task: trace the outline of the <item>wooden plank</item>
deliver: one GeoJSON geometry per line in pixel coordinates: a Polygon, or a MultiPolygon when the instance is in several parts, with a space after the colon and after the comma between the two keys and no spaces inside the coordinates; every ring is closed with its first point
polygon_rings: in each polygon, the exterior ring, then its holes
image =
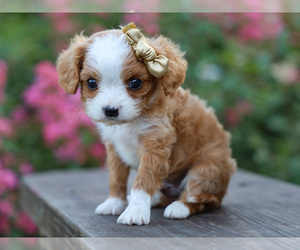
{"type": "MultiPolygon", "coordinates": [[[[117,216],[102,216],[94,214],[94,210],[99,203],[105,200],[109,192],[108,187],[108,175],[107,170],[98,170],[68,171],[58,171],[33,174],[25,177],[22,186],[21,202],[24,208],[38,225],[41,233],[46,236],[68,236],[79,237],[83,236],[100,237],[300,237],[300,187],[290,184],[243,171],[238,171],[231,180],[227,196],[224,198],[223,205],[220,209],[196,215],[186,220],[172,220],[163,218],[163,208],[152,208],[151,224],[142,226],[129,226],[116,224],[117,216]]],[[[134,178],[134,173],[130,177],[131,183],[134,178]]]]}

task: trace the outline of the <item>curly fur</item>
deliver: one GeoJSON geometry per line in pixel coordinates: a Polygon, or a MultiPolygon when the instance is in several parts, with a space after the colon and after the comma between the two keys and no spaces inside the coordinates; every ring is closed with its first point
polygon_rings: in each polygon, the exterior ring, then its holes
{"type": "MultiPolygon", "coordinates": [[[[235,172],[236,166],[235,160],[231,157],[230,136],[218,121],[212,108],[208,108],[205,102],[179,86],[184,82],[187,68],[187,63],[178,46],[168,39],[162,36],[153,38],[147,38],[148,42],[155,50],[158,55],[162,54],[169,58],[169,71],[164,77],[158,79],[149,74],[143,62],[137,60],[132,49],[127,56],[122,66],[120,77],[126,87],[131,78],[140,78],[143,82],[142,88],[134,91],[127,89],[128,98],[132,98],[137,104],[139,111],[139,115],[127,121],[99,124],[100,132],[106,145],[108,162],[110,173],[110,196],[126,200],[127,188],[127,181],[130,165],[126,164],[118,147],[120,142],[109,137],[105,130],[126,127],[126,133],[132,133],[135,143],[131,150],[136,151],[139,164],[137,176],[131,190],[141,190],[151,197],[162,188],[164,182],[177,185],[185,176],[187,182],[176,197],[161,196],[159,205],[166,206],[175,200],[182,202],[173,204],[171,212],[166,212],[165,216],[171,218],[183,218],[201,211],[219,207],[226,192],[230,177],[235,172]],[[141,123],[150,125],[145,129],[134,129],[135,133],[130,132],[130,128],[138,128],[141,123]],[[183,209],[184,205],[188,210],[180,213],[175,209],[183,209]]],[[[68,93],[74,94],[78,86],[81,86],[82,101],[87,105],[87,100],[91,100],[99,93],[90,89],[85,85],[88,78],[95,78],[99,83],[99,91],[101,92],[101,76],[98,70],[85,58],[85,54],[95,38],[103,38],[110,33],[118,37],[124,35],[118,29],[94,34],[89,38],[82,36],[76,36],[72,41],[69,48],[60,55],[57,62],[60,86],[68,93]]],[[[126,209],[122,217],[121,223],[134,224],[144,224],[150,222],[146,219],[140,221],[135,218],[128,219],[128,215],[135,217],[130,213],[126,209]]]]}

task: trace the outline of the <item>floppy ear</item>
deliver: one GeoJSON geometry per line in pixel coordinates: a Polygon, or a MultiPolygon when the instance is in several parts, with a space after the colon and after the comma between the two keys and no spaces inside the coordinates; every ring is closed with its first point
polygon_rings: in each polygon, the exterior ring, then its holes
{"type": "Polygon", "coordinates": [[[62,52],[59,56],[57,60],[57,69],[59,77],[59,85],[63,88],[65,92],[71,94],[75,94],[77,90],[80,79],[80,73],[86,52],[87,44],[87,38],[81,34],[82,35],[76,35],[71,41],[68,49],[62,52]]]}
{"type": "Polygon", "coordinates": [[[153,47],[157,54],[166,56],[169,60],[169,69],[166,75],[159,79],[159,83],[162,84],[164,91],[164,95],[170,95],[174,94],[177,88],[184,82],[186,74],[187,66],[187,62],[184,58],[184,53],[180,51],[179,46],[175,44],[170,40],[162,36],[158,36],[160,37],[154,38],[149,40],[149,44],[153,47]]]}

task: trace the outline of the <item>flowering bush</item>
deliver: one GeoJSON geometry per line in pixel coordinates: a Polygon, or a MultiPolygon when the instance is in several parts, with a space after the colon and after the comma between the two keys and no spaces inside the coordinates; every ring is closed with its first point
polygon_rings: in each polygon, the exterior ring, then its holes
{"type": "MultiPolygon", "coordinates": [[[[300,123],[299,114],[300,88],[299,57],[300,45],[299,40],[300,16],[292,14],[234,13],[222,14],[173,14],[141,13],[111,14],[55,14],[0,14],[0,23],[1,37],[5,37],[0,42],[0,89],[0,235],[36,235],[36,228],[28,216],[20,208],[17,200],[20,181],[21,177],[32,172],[49,170],[54,168],[69,169],[104,165],[105,150],[92,123],[85,115],[80,100],[80,94],[68,95],[59,87],[55,63],[58,53],[67,47],[68,42],[73,35],[84,30],[86,35],[133,21],[146,33],[153,35],[161,33],[178,43],[185,52],[189,65],[185,86],[190,89],[214,107],[219,118],[232,135],[233,155],[237,158],[239,167],[276,177],[300,184],[299,153],[300,123]]],[[[125,1],[124,9],[136,8],[138,1],[125,1]]],[[[152,7],[155,8],[162,1],[154,1],[152,7]]],[[[68,6],[69,0],[63,2],[68,6]]]]}
{"type": "MultiPolygon", "coordinates": [[[[91,143],[89,139],[89,145],[83,144],[83,138],[80,137],[80,133],[84,133],[84,128],[92,129],[93,124],[84,116],[83,111],[80,106],[80,94],[72,95],[68,95],[62,90],[58,84],[58,76],[55,65],[47,61],[43,61],[38,64],[35,69],[35,80],[31,86],[24,92],[24,103],[35,110],[35,119],[42,124],[42,136],[46,145],[51,147],[57,159],[61,161],[74,161],[83,164],[91,157],[101,159],[104,154],[104,148],[100,142],[91,143]],[[89,152],[93,152],[98,149],[97,153],[93,155],[89,152]],[[78,114],[75,113],[77,109],[78,114]]],[[[85,135],[83,136],[96,137],[95,132],[90,135],[83,134],[85,135]]]]}
{"type": "MultiPolygon", "coordinates": [[[[17,162],[17,158],[13,155],[9,153],[2,150],[2,140],[5,138],[9,138],[13,136],[14,132],[12,127],[13,123],[10,119],[0,116],[0,183],[0,235],[8,235],[11,229],[12,224],[15,223],[15,228],[21,230],[30,235],[36,234],[36,227],[27,215],[26,213],[19,213],[15,208],[13,204],[15,203],[16,196],[16,191],[19,183],[18,174],[21,173],[30,172],[27,165],[26,170],[23,165],[19,171],[9,168],[17,162]]],[[[4,90],[6,85],[7,73],[8,68],[6,64],[3,60],[0,60],[0,92],[1,96],[0,103],[3,103],[5,99],[4,90]]]]}

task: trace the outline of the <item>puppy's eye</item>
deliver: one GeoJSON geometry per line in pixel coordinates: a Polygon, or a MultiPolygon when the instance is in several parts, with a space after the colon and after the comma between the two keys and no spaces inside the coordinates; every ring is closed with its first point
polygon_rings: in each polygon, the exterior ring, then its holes
{"type": "Polygon", "coordinates": [[[142,85],[143,84],[142,80],[135,78],[133,79],[131,79],[129,83],[129,88],[135,90],[139,89],[142,85]]]}
{"type": "Polygon", "coordinates": [[[87,80],[87,85],[89,89],[93,90],[97,89],[98,86],[96,80],[92,78],[91,78],[87,80]]]}

